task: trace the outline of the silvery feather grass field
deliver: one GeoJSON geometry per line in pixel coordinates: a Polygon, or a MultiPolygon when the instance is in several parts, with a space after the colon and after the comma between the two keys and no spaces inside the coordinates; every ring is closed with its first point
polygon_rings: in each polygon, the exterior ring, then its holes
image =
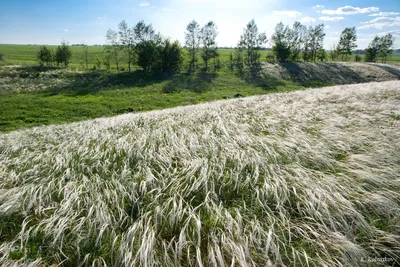
{"type": "Polygon", "coordinates": [[[54,264],[64,266],[342,266],[395,265],[399,263],[400,241],[400,81],[339,86],[237,99],[138,114],[131,114],[64,125],[40,127],[0,135],[0,266],[48,266],[54,264]],[[365,260],[385,257],[387,262],[365,260]]]}

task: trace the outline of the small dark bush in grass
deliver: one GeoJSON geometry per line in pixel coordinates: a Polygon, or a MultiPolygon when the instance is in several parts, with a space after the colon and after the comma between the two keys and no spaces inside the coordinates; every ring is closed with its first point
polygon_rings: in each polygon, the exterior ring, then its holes
{"type": "Polygon", "coordinates": [[[268,54],[266,57],[266,62],[270,63],[274,63],[275,62],[275,58],[274,54],[268,54]]]}

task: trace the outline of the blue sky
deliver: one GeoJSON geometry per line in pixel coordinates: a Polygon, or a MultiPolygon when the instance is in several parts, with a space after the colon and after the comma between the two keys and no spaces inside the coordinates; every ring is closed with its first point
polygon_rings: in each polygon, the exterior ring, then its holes
{"type": "Polygon", "coordinates": [[[281,21],[286,24],[291,24],[297,20],[309,25],[324,23],[326,32],[325,47],[329,48],[331,44],[337,43],[341,32],[346,27],[357,26],[359,48],[365,48],[369,42],[376,34],[381,35],[391,32],[396,38],[396,47],[400,49],[400,1],[371,1],[365,0],[341,1],[326,1],[248,0],[138,0],[88,0],[84,1],[72,0],[67,1],[25,0],[2,0],[0,12],[0,43],[19,44],[59,44],[63,38],[70,43],[104,44],[107,28],[116,29],[119,22],[125,19],[131,27],[141,20],[151,23],[157,31],[166,36],[183,42],[186,25],[194,18],[202,26],[211,19],[217,24],[219,31],[217,41],[219,46],[235,46],[246,23],[254,18],[260,31],[265,31],[269,37],[273,33],[275,25],[281,21]]]}

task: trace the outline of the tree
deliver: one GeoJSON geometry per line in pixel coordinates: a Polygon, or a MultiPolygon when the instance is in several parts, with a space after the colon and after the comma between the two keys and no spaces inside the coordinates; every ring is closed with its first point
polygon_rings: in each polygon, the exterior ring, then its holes
{"type": "Polygon", "coordinates": [[[58,66],[63,63],[63,54],[62,50],[60,46],[58,46],[54,54],[54,62],[58,63],[57,64],[57,66],[58,66]]]}
{"type": "Polygon", "coordinates": [[[158,39],[145,41],[136,44],[137,58],[137,64],[145,71],[149,71],[153,69],[158,69],[160,57],[161,47],[160,49],[161,41],[161,37],[156,38],[158,39]]]}
{"type": "Polygon", "coordinates": [[[189,64],[189,69],[191,72],[195,70],[195,64],[197,60],[197,54],[199,50],[200,40],[200,28],[198,23],[194,20],[187,25],[187,26],[185,34],[185,45],[188,51],[190,60],[189,64]]]}
{"type": "Polygon", "coordinates": [[[332,61],[338,60],[337,59],[339,53],[337,47],[338,46],[334,44],[331,46],[330,55],[332,61]]]}
{"type": "Polygon", "coordinates": [[[389,54],[392,53],[393,49],[394,39],[392,35],[391,34],[387,34],[386,36],[380,37],[376,36],[370,43],[368,47],[365,51],[365,61],[370,62],[376,62],[377,58],[381,58],[383,64],[384,63],[385,63],[389,54]]]}
{"type": "Polygon", "coordinates": [[[106,44],[105,49],[106,57],[107,59],[111,59],[115,62],[118,73],[119,71],[119,65],[121,54],[121,49],[123,49],[117,32],[113,30],[109,29],[106,34],[106,44]]]}
{"type": "Polygon", "coordinates": [[[47,66],[51,66],[54,58],[53,51],[45,46],[41,46],[41,47],[36,56],[38,60],[42,66],[46,64],[47,66]]]}
{"type": "Polygon", "coordinates": [[[309,38],[307,44],[309,48],[309,59],[315,62],[317,58],[317,54],[323,49],[323,41],[325,36],[324,29],[324,24],[319,24],[314,27],[310,27],[309,30],[308,36],[309,38]]]}
{"type": "Polygon", "coordinates": [[[134,37],[135,42],[137,43],[154,40],[154,39],[156,36],[155,30],[154,29],[151,24],[145,25],[147,24],[143,21],[141,21],[137,23],[133,29],[134,37]]]}
{"type": "Polygon", "coordinates": [[[339,50],[342,56],[342,61],[344,58],[347,62],[349,56],[352,54],[352,50],[357,47],[356,41],[357,41],[356,31],[355,27],[351,27],[353,28],[345,28],[341,34],[338,46],[338,50],[339,50]]]}
{"type": "Polygon", "coordinates": [[[281,22],[276,25],[274,34],[273,35],[271,39],[272,39],[273,45],[272,49],[274,54],[275,54],[278,61],[281,62],[286,62],[289,57],[290,57],[291,51],[290,29],[281,22]]]}
{"type": "Polygon", "coordinates": [[[368,47],[365,51],[365,61],[368,62],[376,62],[377,56],[378,58],[379,50],[380,46],[381,38],[377,36],[375,36],[373,40],[369,43],[368,47]]]}
{"type": "Polygon", "coordinates": [[[61,44],[61,46],[58,46],[55,54],[55,60],[59,66],[59,64],[64,64],[64,67],[68,67],[70,61],[72,56],[72,52],[67,42],[63,40],[61,44]]]}
{"type": "Polygon", "coordinates": [[[306,31],[304,37],[303,43],[304,42],[302,57],[303,56],[303,61],[309,61],[312,57],[311,47],[312,35],[312,27],[310,26],[306,31]]]}
{"type": "Polygon", "coordinates": [[[96,58],[95,65],[96,69],[101,69],[102,61],[102,60],[98,55],[96,58]]]}
{"type": "Polygon", "coordinates": [[[246,51],[246,63],[250,66],[252,66],[258,62],[260,56],[259,51],[263,45],[267,43],[267,38],[265,33],[259,33],[256,23],[253,18],[246,26],[238,44],[238,48],[242,51],[246,51]]]}
{"type": "Polygon", "coordinates": [[[156,69],[159,68],[160,55],[161,51],[162,41],[160,34],[156,34],[151,24],[147,25],[142,21],[138,22],[133,29],[134,35],[135,44],[135,48],[137,55],[137,62],[139,66],[143,68],[144,71],[148,71],[152,69],[156,69]]]}
{"type": "Polygon", "coordinates": [[[233,69],[233,58],[234,60],[233,54],[231,51],[229,57],[230,68],[231,72],[233,69]]]}
{"type": "Polygon", "coordinates": [[[0,53],[0,61],[5,62],[5,55],[2,53],[0,53]]]}
{"type": "Polygon", "coordinates": [[[218,36],[217,27],[213,21],[210,21],[201,29],[200,34],[201,44],[202,42],[202,47],[201,56],[205,64],[205,69],[207,72],[208,68],[208,64],[209,60],[214,58],[215,59],[218,54],[217,51],[216,40],[217,34],[218,36]]]}
{"type": "Polygon", "coordinates": [[[321,62],[325,60],[326,60],[327,57],[325,49],[319,49],[317,53],[317,56],[316,56],[318,60],[322,61],[321,62]]]}
{"type": "Polygon", "coordinates": [[[364,58],[365,62],[376,62],[377,54],[375,50],[371,48],[367,48],[366,50],[365,48],[365,54],[364,58]]]}
{"type": "Polygon", "coordinates": [[[304,40],[306,36],[307,32],[307,28],[299,22],[295,21],[293,25],[293,28],[288,32],[289,36],[290,48],[291,51],[290,55],[290,59],[293,61],[298,61],[299,59],[304,46],[304,40]]]}
{"type": "Polygon", "coordinates": [[[382,63],[386,63],[387,57],[388,55],[392,53],[393,49],[394,42],[394,38],[392,34],[388,33],[390,34],[387,34],[380,39],[379,51],[378,56],[381,57],[382,61],[382,63]]]}
{"type": "Polygon", "coordinates": [[[213,58],[214,66],[214,71],[219,71],[220,69],[220,61],[219,54],[217,51],[216,54],[213,58]]]}
{"type": "Polygon", "coordinates": [[[83,44],[83,59],[85,63],[86,69],[88,69],[88,53],[89,55],[88,50],[89,46],[85,44],[83,44]]]}
{"type": "Polygon", "coordinates": [[[240,70],[238,71],[242,71],[244,67],[244,66],[243,49],[240,47],[236,47],[234,50],[234,60],[236,67],[240,70]]]}
{"type": "Polygon", "coordinates": [[[164,42],[161,54],[161,69],[164,71],[175,71],[179,70],[182,63],[182,49],[178,41],[173,42],[173,43],[168,39],[167,38],[164,42]]]}
{"type": "Polygon", "coordinates": [[[135,49],[134,31],[128,27],[127,23],[123,20],[119,25],[119,29],[120,43],[122,44],[125,54],[127,56],[128,68],[129,73],[131,70],[131,66],[134,61],[135,49]]]}

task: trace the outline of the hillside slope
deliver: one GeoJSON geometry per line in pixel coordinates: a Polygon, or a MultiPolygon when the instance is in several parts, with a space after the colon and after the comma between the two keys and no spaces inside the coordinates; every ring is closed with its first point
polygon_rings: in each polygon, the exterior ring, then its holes
{"type": "Polygon", "coordinates": [[[106,266],[293,266],[297,265],[328,266],[366,266],[368,259],[386,258],[384,264],[394,264],[400,254],[400,81],[331,87],[237,99],[138,114],[131,114],[64,125],[41,127],[0,135],[0,265],[5,266],[14,264],[36,266],[60,263],[64,266],[75,266],[85,263],[106,266]]]}
{"type": "Polygon", "coordinates": [[[400,66],[393,64],[367,63],[345,62],[319,62],[315,63],[305,62],[300,63],[264,64],[263,71],[268,76],[282,79],[291,80],[295,82],[314,82],[316,81],[339,84],[346,84],[361,83],[379,81],[400,80],[400,66]]]}

